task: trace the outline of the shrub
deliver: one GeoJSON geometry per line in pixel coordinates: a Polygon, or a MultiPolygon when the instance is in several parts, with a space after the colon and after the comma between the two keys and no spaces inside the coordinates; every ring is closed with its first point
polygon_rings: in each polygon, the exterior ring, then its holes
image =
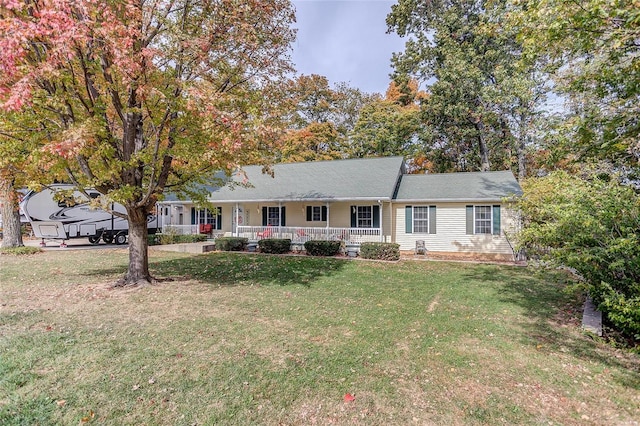
{"type": "Polygon", "coordinates": [[[640,196],[633,187],[620,184],[615,176],[607,177],[597,173],[589,174],[586,168],[580,176],[572,176],[565,172],[554,172],[543,178],[527,179],[522,185],[525,195],[518,200],[517,207],[521,211],[525,226],[518,235],[520,246],[527,250],[528,255],[541,258],[547,265],[568,267],[581,277],[580,286],[587,290],[594,302],[617,330],[640,342],[640,233],[637,228],[640,215],[640,196]]]}
{"type": "Polygon", "coordinates": [[[290,252],[291,243],[291,239],[264,239],[259,241],[258,242],[258,246],[261,252],[265,253],[276,254],[281,254],[290,252]]]}
{"type": "Polygon", "coordinates": [[[400,255],[399,244],[378,242],[363,242],[360,247],[360,255],[362,258],[379,260],[396,261],[400,259],[400,255]]]}
{"type": "Polygon", "coordinates": [[[216,249],[222,251],[244,251],[248,244],[248,239],[239,237],[222,237],[215,239],[216,249]]]}
{"type": "Polygon", "coordinates": [[[0,253],[10,255],[30,255],[42,252],[42,250],[37,247],[23,246],[20,247],[15,247],[1,248],[0,253]]]}
{"type": "Polygon", "coordinates": [[[188,243],[201,242],[206,240],[207,236],[203,234],[188,234],[184,235],[174,234],[157,234],[155,240],[157,244],[171,244],[188,243]]]}
{"type": "Polygon", "coordinates": [[[310,240],[310,241],[305,242],[304,246],[307,253],[314,256],[335,256],[339,252],[341,245],[341,241],[310,240]]]}

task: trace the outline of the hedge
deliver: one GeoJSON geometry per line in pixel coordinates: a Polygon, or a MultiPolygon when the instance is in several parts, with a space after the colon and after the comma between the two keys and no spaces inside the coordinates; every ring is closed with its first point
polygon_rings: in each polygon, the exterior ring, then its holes
{"type": "Polygon", "coordinates": [[[399,244],[392,243],[372,242],[363,242],[360,247],[360,255],[362,258],[369,259],[382,260],[395,261],[400,259],[400,255],[399,244]]]}
{"type": "Polygon", "coordinates": [[[340,251],[342,241],[312,240],[311,240],[304,243],[307,254],[315,256],[334,256],[340,251]]]}
{"type": "Polygon", "coordinates": [[[260,252],[264,253],[275,254],[282,254],[290,252],[291,243],[291,239],[264,239],[258,241],[258,245],[260,252]]]}
{"type": "Polygon", "coordinates": [[[207,240],[207,236],[203,234],[188,234],[184,235],[174,234],[169,233],[167,234],[156,234],[155,236],[149,235],[149,239],[150,245],[152,241],[156,244],[162,244],[160,245],[171,244],[187,243],[202,242],[207,240]]]}
{"type": "Polygon", "coordinates": [[[222,251],[244,251],[248,244],[248,239],[239,237],[223,237],[215,239],[215,243],[216,249],[222,251]]]}

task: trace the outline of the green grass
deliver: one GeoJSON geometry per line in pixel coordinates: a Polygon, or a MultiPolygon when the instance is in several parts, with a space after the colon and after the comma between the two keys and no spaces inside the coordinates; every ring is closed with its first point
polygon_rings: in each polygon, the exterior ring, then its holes
{"type": "Polygon", "coordinates": [[[20,247],[0,248],[0,254],[11,255],[30,255],[39,253],[42,251],[40,248],[27,246],[22,246],[20,247]]]}
{"type": "Polygon", "coordinates": [[[640,363],[637,356],[617,351],[579,332],[579,299],[564,292],[565,275],[505,266],[425,262],[381,263],[318,258],[217,253],[198,256],[152,251],[151,272],[162,281],[157,285],[134,290],[113,290],[108,286],[126,270],[126,252],[122,250],[48,252],[26,257],[0,256],[0,424],[147,424],[151,425],[234,424],[356,424],[377,425],[400,424],[625,424],[640,418],[640,363]],[[355,394],[355,402],[343,402],[345,393],[355,394]]]}

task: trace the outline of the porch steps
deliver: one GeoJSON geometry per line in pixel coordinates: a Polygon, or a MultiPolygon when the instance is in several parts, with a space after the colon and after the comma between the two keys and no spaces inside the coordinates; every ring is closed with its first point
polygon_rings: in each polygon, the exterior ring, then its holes
{"type": "Polygon", "coordinates": [[[179,252],[197,254],[205,253],[210,252],[215,250],[215,242],[197,242],[195,243],[185,243],[173,244],[150,246],[151,249],[155,250],[164,251],[179,252]]]}

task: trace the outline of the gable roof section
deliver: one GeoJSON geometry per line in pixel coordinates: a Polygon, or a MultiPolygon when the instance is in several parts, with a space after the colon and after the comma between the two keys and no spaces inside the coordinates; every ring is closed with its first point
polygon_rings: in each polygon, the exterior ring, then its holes
{"type": "MultiPolygon", "coordinates": [[[[312,201],[381,200],[388,201],[392,199],[398,181],[404,170],[404,159],[400,157],[383,157],[377,158],[338,160],[312,162],[276,164],[272,168],[274,175],[262,174],[262,166],[250,166],[243,168],[250,186],[246,187],[235,185],[213,189],[209,199],[213,202],[240,202],[244,201],[263,202],[312,201]]],[[[239,183],[245,178],[240,172],[232,178],[239,183]]]]}
{"type": "Polygon", "coordinates": [[[468,172],[413,175],[403,175],[397,194],[394,201],[407,202],[426,202],[445,201],[456,202],[498,202],[505,197],[513,195],[522,196],[522,190],[511,171],[498,171],[494,172],[468,172]]]}

